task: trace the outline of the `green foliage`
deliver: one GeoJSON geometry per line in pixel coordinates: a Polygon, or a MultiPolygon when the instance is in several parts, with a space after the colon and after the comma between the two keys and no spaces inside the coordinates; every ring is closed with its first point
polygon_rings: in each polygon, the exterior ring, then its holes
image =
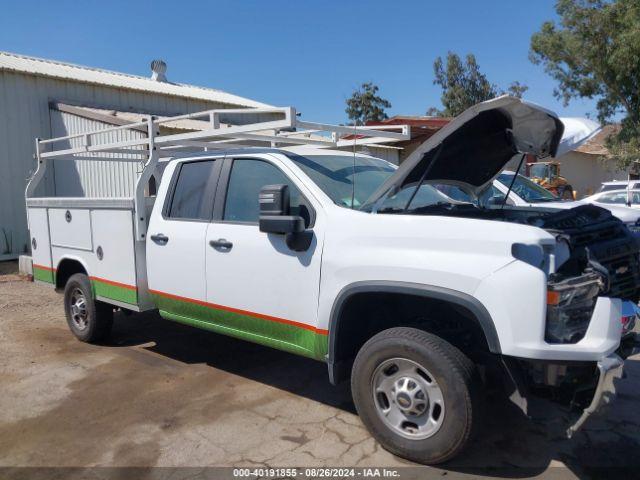
{"type": "Polygon", "coordinates": [[[528,86],[524,85],[517,81],[515,81],[511,83],[507,89],[506,93],[510,95],[518,98],[522,98],[524,94],[528,89],[528,86]]]}
{"type": "Polygon", "coordinates": [[[371,82],[366,82],[356,89],[350,98],[346,100],[347,107],[345,110],[350,120],[356,125],[363,125],[369,121],[378,122],[388,118],[384,108],[391,108],[391,103],[378,95],[379,88],[371,82]]]}
{"type": "Polygon", "coordinates": [[[558,82],[558,87],[554,92],[557,98],[562,99],[565,105],[573,98],[596,98],[599,122],[606,123],[622,116],[621,127],[618,133],[610,136],[607,143],[611,156],[624,168],[640,158],[640,2],[636,0],[559,0],[555,6],[561,21],[556,23],[548,21],[543,24],[540,30],[532,36],[530,58],[534,63],[543,65],[546,72],[558,82]]]}
{"type": "MultiPolygon", "coordinates": [[[[464,62],[456,53],[448,52],[445,64],[440,56],[436,59],[433,66],[435,75],[434,84],[439,85],[442,89],[441,101],[444,108],[442,111],[432,107],[427,110],[427,114],[453,117],[458,115],[468,108],[480,102],[488,100],[504,93],[496,85],[492,84],[480,70],[474,54],[467,54],[464,62]]],[[[521,98],[528,87],[518,82],[513,82],[508,89],[508,93],[521,98]]]]}

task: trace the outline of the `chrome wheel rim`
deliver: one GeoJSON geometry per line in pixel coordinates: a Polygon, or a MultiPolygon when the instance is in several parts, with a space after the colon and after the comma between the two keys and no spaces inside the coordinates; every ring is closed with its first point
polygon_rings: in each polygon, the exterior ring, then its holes
{"type": "Polygon", "coordinates": [[[88,326],[88,318],[87,301],[83,292],[76,287],[70,295],[70,315],[73,322],[77,329],[82,330],[86,329],[88,326]]]}
{"type": "Polygon", "coordinates": [[[406,438],[416,440],[431,437],[439,430],[443,422],[445,414],[445,405],[442,391],[434,378],[427,369],[412,360],[401,358],[394,358],[385,361],[379,365],[373,373],[371,385],[375,406],[378,414],[386,426],[396,433],[406,438]]]}

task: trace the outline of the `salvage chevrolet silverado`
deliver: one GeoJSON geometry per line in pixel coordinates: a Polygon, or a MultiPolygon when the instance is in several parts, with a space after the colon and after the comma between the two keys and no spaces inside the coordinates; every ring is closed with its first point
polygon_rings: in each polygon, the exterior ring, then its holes
{"type": "Polygon", "coordinates": [[[35,279],[62,291],[69,329],[82,341],[95,342],[109,335],[114,309],[133,311],[157,309],[163,318],[251,341],[326,362],[331,383],[350,379],[354,403],[364,424],[388,451],[422,463],[441,463],[460,453],[479,421],[484,387],[497,379],[523,411],[537,395],[579,411],[570,435],[607,399],[624,361],[637,345],[636,311],[623,316],[623,306],[636,305],[640,292],[639,245],[623,223],[601,208],[589,205],[562,211],[501,205],[482,206],[450,199],[434,186],[453,184],[474,197],[493,181],[511,159],[530,154],[543,158],[554,155],[564,126],[553,113],[511,97],[501,97],[470,108],[419,147],[399,168],[379,159],[336,149],[350,142],[337,134],[352,134],[354,140],[388,141],[406,137],[406,132],[313,124],[298,120],[293,109],[215,110],[177,118],[205,119],[203,130],[158,136],[159,119],[109,129],[148,128],[147,138],[98,142],[104,130],[37,142],[38,169],[26,190],[35,279]],[[105,161],[104,152],[117,156],[112,161],[146,161],[135,186],[135,198],[59,198],[47,196],[44,175],[48,160],[105,161]],[[269,143],[272,147],[221,149],[245,141],[269,143]],[[237,120],[244,115],[268,116],[251,124],[237,120]],[[175,155],[186,148],[207,151],[175,155]],[[322,129],[332,132],[331,138],[317,136],[322,129]]]}

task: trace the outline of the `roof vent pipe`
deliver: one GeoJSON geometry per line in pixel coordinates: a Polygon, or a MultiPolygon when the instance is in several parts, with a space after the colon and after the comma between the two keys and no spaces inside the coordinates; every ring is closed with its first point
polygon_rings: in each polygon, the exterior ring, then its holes
{"type": "Polygon", "coordinates": [[[151,62],[151,68],[152,72],[151,79],[160,82],[167,82],[167,79],[165,75],[167,67],[166,63],[163,60],[157,59],[151,62]]]}

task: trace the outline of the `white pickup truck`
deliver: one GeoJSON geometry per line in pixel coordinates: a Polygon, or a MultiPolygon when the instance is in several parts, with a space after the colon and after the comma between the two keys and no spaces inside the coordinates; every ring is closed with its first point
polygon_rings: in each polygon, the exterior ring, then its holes
{"type": "MultiPolygon", "coordinates": [[[[37,142],[38,169],[27,187],[27,206],[32,243],[33,277],[62,291],[69,329],[82,341],[99,341],[109,334],[115,309],[134,311],[157,309],[163,318],[251,341],[326,362],[332,384],[350,378],[354,403],[364,424],[388,451],[422,463],[444,462],[459,453],[480,422],[483,388],[497,379],[523,411],[537,394],[578,410],[570,435],[610,396],[614,379],[620,377],[623,361],[637,346],[636,314],[623,314],[623,302],[637,303],[640,291],[639,245],[623,223],[601,208],[588,205],[562,211],[499,205],[480,207],[447,198],[434,185],[455,185],[474,196],[492,182],[512,157],[524,155],[553,156],[564,127],[553,113],[511,97],[501,97],[470,108],[419,147],[399,168],[374,157],[327,148],[345,145],[354,128],[301,122],[293,109],[272,109],[285,118],[223,128],[222,118],[243,112],[210,111],[177,118],[207,118],[210,125],[201,131],[163,136],[156,133],[160,120],[149,117],[147,139],[96,143],[96,132],[37,142]],[[135,198],[57,198],[37,196],[48,160],[105,161],[104,154],[145,157],[146,165],[137,182],[135,198]],[[226,148],[247,141],[303,146],[226,148]],[[56,148],[57,141],[81,140],[68,148],[56,148]],[[175,154],[184,147],[206,149],[199,153],[175,154]],[[322,129],[331,131],[331,138],[317,136],[322,129]],[[150,177],[160,186],[154,196],[150,177]]],[[[358,128],[353,142],[380,141],[407,138],[407,132],[358,128]]]]}

